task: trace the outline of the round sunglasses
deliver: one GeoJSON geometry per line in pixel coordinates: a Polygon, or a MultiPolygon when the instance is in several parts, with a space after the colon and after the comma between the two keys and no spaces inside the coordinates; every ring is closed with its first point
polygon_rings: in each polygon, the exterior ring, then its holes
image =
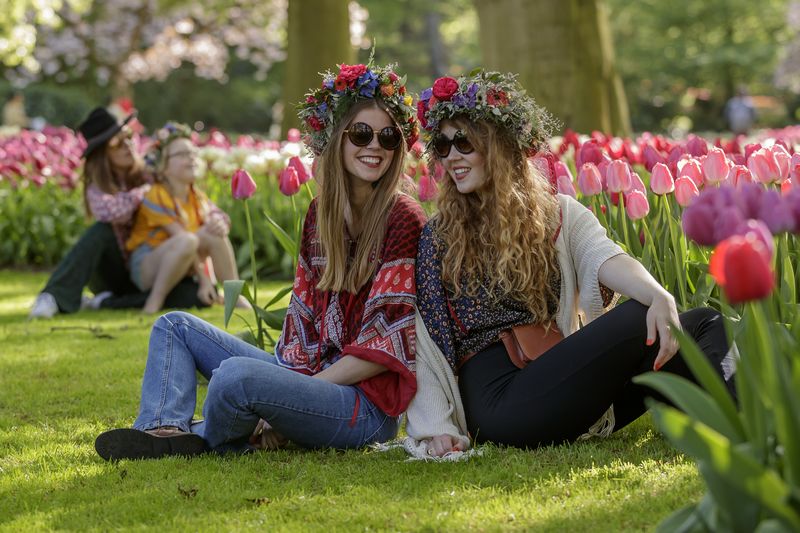
{"type": "Polygon", "coordinates": [[[402,144],[402,134],[399,128],[395,126],[386,126],[376,133],[371,126],[362,122],[358,122],[351,125],[348,129],[344,130],[352,144],[356,146],[363,147],[368,145],[372,142],[373,136],[377,134],[379,146],[387,150],[395,150],[402,144]]]}
{"type": "Polygon", "coordinates": [[[474,149],[466,134],[458,129],[451,140],[443,134],[439,134],[434,137],[432,144],[434,152],[438,157],[444,159],[450,154],[451,146],[455,147],[458,152],[464,155],[472,153],[474,149]]]}

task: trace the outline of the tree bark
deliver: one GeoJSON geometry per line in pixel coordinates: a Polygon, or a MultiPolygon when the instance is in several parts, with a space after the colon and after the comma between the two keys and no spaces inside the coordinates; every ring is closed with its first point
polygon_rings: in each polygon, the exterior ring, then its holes
{"type": "Polygon", "coordinates": [[[613,45],[606,6],[603,0],[474,0],[480,21],[480,35],[485,67],[490,70],[518,73],[520,81],[535,99],[568,127],[586,133],[595,130],[628,136],[631,130],[628,109],[623,86],[615,67],[613,45]]]}
{"type": "Polygon", "coordinates": [[[282,133],[284,137],[289,128],[297,127],[299,123],[295,110],[295,106],[309,89],[317,86],[321,83],[320,72],[335,69],[337,64],[352,63],[355,54],[350,42],[348,0],[289,0],[288,9],[288,41],[284,91],[282,96],[283,106],[282,133]]]}

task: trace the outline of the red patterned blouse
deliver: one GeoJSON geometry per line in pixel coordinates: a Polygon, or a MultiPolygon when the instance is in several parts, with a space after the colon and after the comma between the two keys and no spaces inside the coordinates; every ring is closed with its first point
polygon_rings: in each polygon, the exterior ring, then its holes
{"type": "Polygon", "coordinates": [[[387,371],[365,380],[357,385],[371,402],[390,416],[397,416],[405,411],[416,391],[415,366],[415,327],[414,322],[416,298],[415,263],[419,238],[426,219],[424,212],[414,200],[405,195],[399,195],[389,215],[381,252],[372,282],[364,285],[357,293],[322,291],[316,289],[326,261],[321,252],[316,229],[317,201],[312,201],[305,219],[299,259],[291,298],[282,332],[275,351],[281,365],[309,375],[322,371],[347,354],[385,366],[387,371]]]}

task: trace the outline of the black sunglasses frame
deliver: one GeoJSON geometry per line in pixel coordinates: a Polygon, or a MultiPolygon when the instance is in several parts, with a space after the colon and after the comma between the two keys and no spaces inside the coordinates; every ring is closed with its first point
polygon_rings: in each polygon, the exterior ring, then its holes
{"type": "Polygon", "coordinates": [[[451,139],[440,133],[433,139],[432,144],[434,154],[441,159],[448,157],[451,151],[451,147],[455,147],[457,151],[463,155],[467,155],[474,152],[475,148],[469,140],[467,135],[462,130],[457,130],[452,139],[451,139]]]}
{"type": "Polygon", "coordinates": [[[370,125],[363,122],[356,122],[344,131],[351,143],[356,146],[363,147],[368,146],[372,141],[375,135],[377,135],[379,145],[386,150],[392,151],[397,149],[401,146],[403,137],[400,129],[396,126],[387,126],[376,132],[370,125]],[[365,137],[368,133],[369,137],[365,137]],[[363,138],[358,136],[363,135],[363,138]]]}

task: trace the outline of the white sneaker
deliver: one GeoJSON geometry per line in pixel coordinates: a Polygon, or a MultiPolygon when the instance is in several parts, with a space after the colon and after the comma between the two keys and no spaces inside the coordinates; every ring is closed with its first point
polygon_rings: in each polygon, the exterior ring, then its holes
{"type": "Polygon", "coordinates": [[[82,297],[81,309],[84,310],[88,309],[91,310],[98,310],[102,302],[109,297],[114,294],[110,291],[104,291],[97,294],[90,298],[85,296],[82,297]]]}
{"type": "Polygon", "coordinates": [[[29,314],[29,318],[51,318],[60,311],[54,296],[46,292],[42,292],[37,297],[33,305],[29,314]]]}

